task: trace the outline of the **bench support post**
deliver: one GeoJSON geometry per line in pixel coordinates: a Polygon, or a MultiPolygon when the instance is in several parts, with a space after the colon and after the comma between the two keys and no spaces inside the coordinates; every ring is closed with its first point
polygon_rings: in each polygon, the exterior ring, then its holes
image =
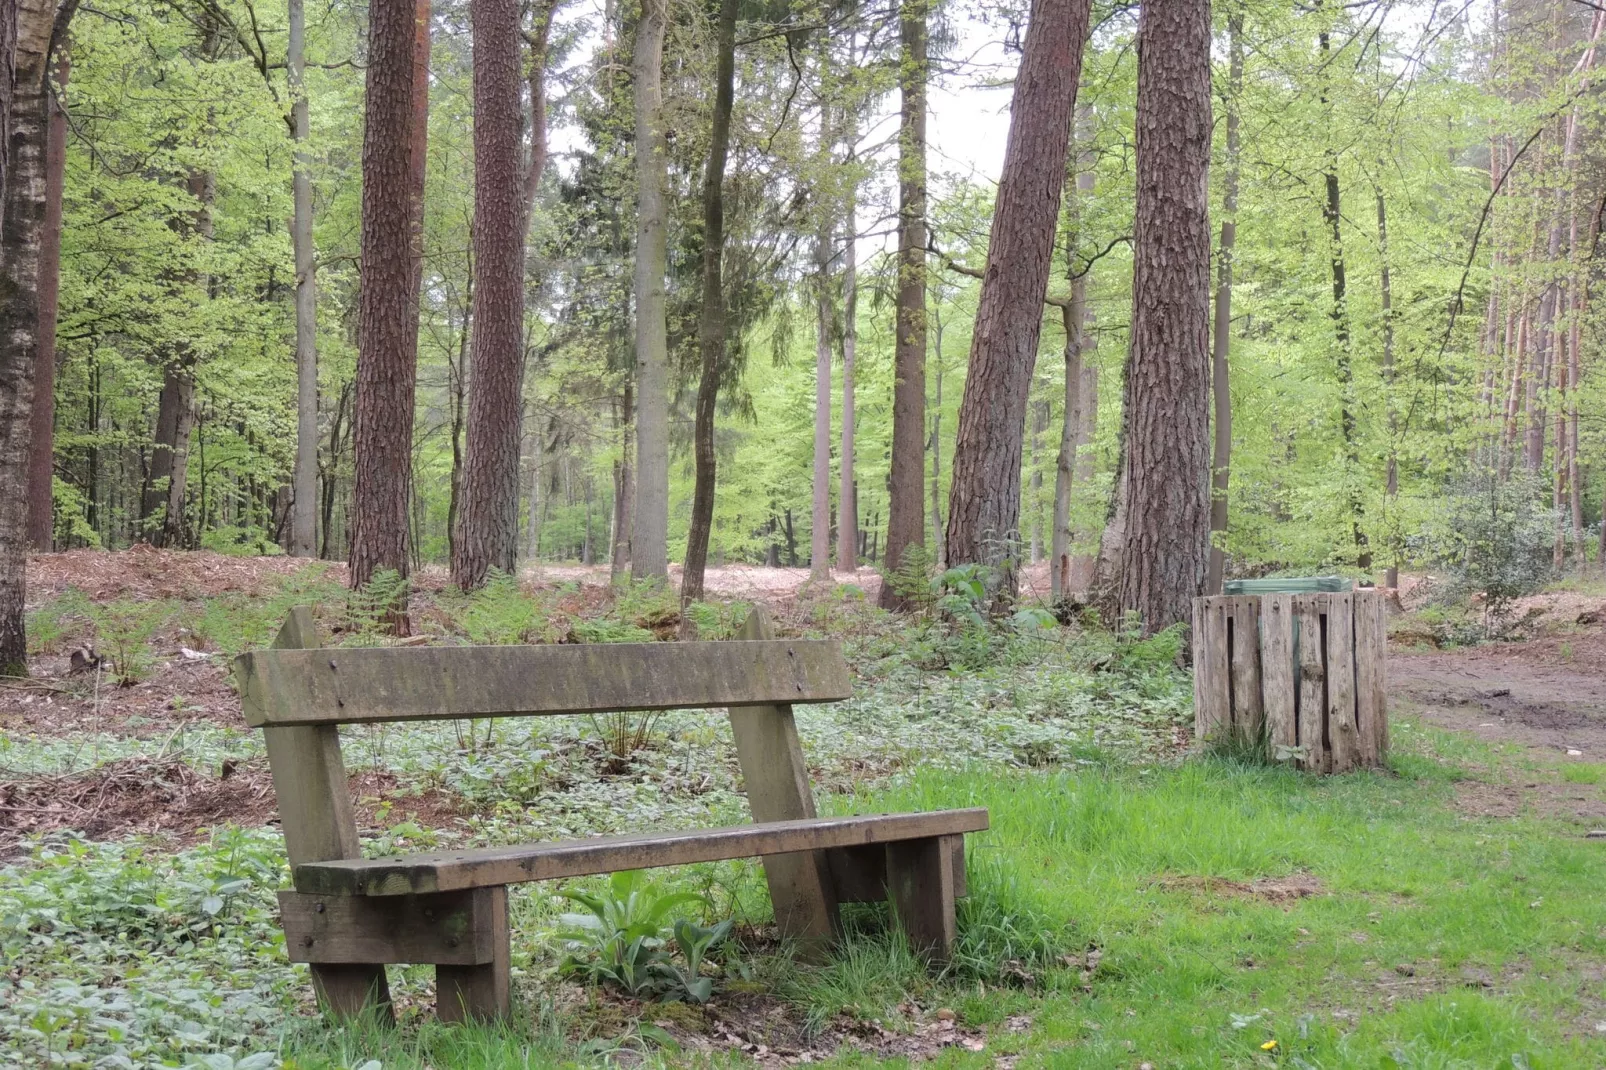
{"type": "Polygon", "coordinates": [[[894,911],[908,936],[912,948],[933,963],[946,963],[951,956],[956,937],[955,898],[955,855],[963,857],[963,835],[946,835],[892,843],[885,846],[888,895],[894,911]]]}
{"type": "Polygon", "coordinates": [[[436,965],[437,1015],[441,1022],[488,1021],[507,1017],[511,1013],[510,932],[507,911],[507,889],[506,885],[475,889],[475,913],[489,922],[492,945],[492,962],[475,965],[436,965]]]}
{"type": "MultiPolygon", "coordinates": [[[[729,711],[738,757],[753,820],[764,822],[818,817],[791,705],[732,706],[729,711]]],[[[797,941],[799,956],[807,960],[819,960],[840,930],[837,899],[828,857],[821,851],[769,856],[762,861],[780,935],[797,941]]],[[[739,633],[739,640],[766,640],[774,638],[772,626],[761,606],[754,607],[739,633]]]]}
{"type": "MultiPolygon", "coordinates": [[[[360,845],[341,754],[336,725],[309,727],[270,727],[263,731],[291,870],[301,863],[360,857],[360,845]]],[[[356,1016],[373,1006],[386,1021],[393,1015],[385,969],[382,964],[315,964],[310,967],[319,1005],[336,1017],[356,1016]]],[[[300,606],[293,609],[272,645],[278,649],[307,649],[319,646],[310,607],[300,606]]]]}

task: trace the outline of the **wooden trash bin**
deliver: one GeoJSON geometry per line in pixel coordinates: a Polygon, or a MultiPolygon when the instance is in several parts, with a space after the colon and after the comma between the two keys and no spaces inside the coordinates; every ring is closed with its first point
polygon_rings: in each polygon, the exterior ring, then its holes
{"type": "Polygon", "coordinates": [[[1351,592],[1275,593],[1210,596],[1195,599],[1192,640],[1197,743],[1206,744],[1234,737],[1244,746],[1264,746],[1271,761],[1295,761],[1301,769],[1327,774],[1383,765],[1387,757],[1386,670],[1386,610],[1383,593],[1373,588],[1351,592]]]}

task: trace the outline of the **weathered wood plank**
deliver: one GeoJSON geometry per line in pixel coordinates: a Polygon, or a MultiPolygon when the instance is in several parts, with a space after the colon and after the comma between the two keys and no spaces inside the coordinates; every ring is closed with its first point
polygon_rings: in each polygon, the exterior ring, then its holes
{"type": "Polygon", "coordinates": [[[510,941],[506,887],[479,888],[470,893],[476,900],[475,913],[484,919],[491,932],[491,961],[474,965],[440,964],[436,966],[437,994],[437,1015],[441,1021],[450,1023],[471,1020],[487,1021],[507,1018],[511,1013],[510,941]]]}
{"type": "Polygon", "coordinates": [[[982,831],[989,826],[985,808],[815,819],[540,844],[313,863],[296,869],[298,890],[328,894],[398,895],[420,894],[613,872],[623,870],[809,851],[982,831]]]}
{"type": "Polygon", "coordinates": [[[1324,773],[1330,770],[1330,757],[1326,733],[1326,675],[1323,622],[1326,605],[1324,595],[1301,595],[1294,598],[1294,608],[1298,631],[1296,639],[1298,650],[1299,683],[1297,718],[1298,745],[1305,751],[1302,767],[1317,773],[1324,773]]]}
{"type": "Polygon", "coordinates": [[[1296,677],[1293,632],[1293,596],[1285,593],[1262,595],[1260,616],[1262,695],[1271,759],[1276,760],[1280,748],[1292,748],[1298,745],[1297,726],[1295,712],[1296,677]]]}
{"type": "Polygon", "coordinates": [[[486,964],[493,962],[495,930],[489,904],[475,889],[427,896],[370,897],[313,895],[285,890],[278,893],[289,961],[312,963],[422,963],[460,965],[486,964]]]}
{"type": "Polygon", "coordinates": [[[1262,699],[1260,638],[1259,634],[1260,598],[1253,596],[1233,596],[1230,609],[1231,642],[1228,669],[1232,685],[1231,691],[1233,731],[1245,742],[1264,740],[1264,714],[1262,699]]]}
{"type": "Polygon", "coordinates": [[[850,675],[837,641],[789,641],[345,649],[310,651],[260,651],[243,654],[235,660],[244,714],[249,725],[324,725],[400,721],[838,701],[851,695],[850,675]]]}
{"type": "Polygon", "coordinates": [[[1348,593],[1333,593],[1325,596],[1329,602],[1326,618],[1327,711],[1332,773],[1344,773],[1355,769],[1359,759],[1359,744],[1356,720],[1353,627],[1354,608],[1352,595],[1348,593]]]}
{"type": "Polygon", "coordinates": [[[1374,590],[1357,591],[1354,596],[1354,651],[1356,667],[1356,700],[1361,762],[1368,766],[1381,765],[1387,758],[1386,668],[1387,632],[1386,602],[1382,591],[1374,590]]]}
{"type": "MultiPolygon", "coordinates": [[[[887,900],[885,853],[882,845],[828,849],[825,853],[829,861],[838,903],[882,902],[887,900]]],[[[968,883],[965,854],[962,850],[954,854],[954,887],[956,899],[968,896],[968,883]]]]}
{"type": "Polygon", "coordinates": [[[1194,599],[1193,639],[1195,698],[1195,739],[1198,744],[1207,745],[1231,727],[1231,711],[1228,701],[1227,626],[1226,622],[1231,600],[1221,595],[1194,599]]]}
{"type": "MultiPolygon", "coordinates": [[[[267,728],[264,737],[290,866],[298,864],[360,857],[360,845],[341,753],[337,727],[327,726],[267,728]]],[[[383,1008],[382,1015],[389,1017],[391,1003],[383,959],[366,963],[320,964],[311,967],[314,986],[320,1005],[336,1016],[356,1016],[371,1004],[383,1008]]],[[[294,607],[273,643],[276,650],[314,651],[318,644],[315,622],[309,606],[294,607]]]]}
{"type": "Polygon", "coordinates": [[[888,844],[886,848],[886,868],[889,900],[914,950],[936,964],[946,963],[950,958],[957,937],[955,899],[952,876],[954,852],[963,853],[963,837],[952,835],[888,844]]]}
{"type": "MultiPolygon", "coordinates": [[[[818,816],[791,704],[731,706],[729,716],[751,815],[756,822],[803,820],[818,816]]],[[[820,959],[840,929],[839,912],[829,862],[822,851],[765,857],[764,870],[780,934],[795,941],[802,958],[820,959]]],[[[773,630],[762,606],[753,607],[738,637],[749,642],[772,640],[773,630]]]]}

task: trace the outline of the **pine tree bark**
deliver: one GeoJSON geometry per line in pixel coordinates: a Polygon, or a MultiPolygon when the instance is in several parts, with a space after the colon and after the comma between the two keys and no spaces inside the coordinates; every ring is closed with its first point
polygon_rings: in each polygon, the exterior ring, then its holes
{"type": "Polygon", "coordinates": [[[702,300],[698,332],[700,368],[694,423],[694,490],[680,598],[683,606],[701,599],[713,517],[717,472],[714,430],[718,389],[724,371],[728,329],[722,270],[725,241],[724,218],[724,184],[733,107],[735,30],[738,0],[721,0],[716,28],[716,80],[709,152],[703,182],[702,300]]]}
{"type": "Polygon", "coordinates": [[[1228,527],[1232,439],[1232,417],[1230,377],[1231,314],[1240,157],[1240,102],[1244,63],[1242,12],[1235,9],[1228,21],[1229,45],[1229,68],[1226,124],[1226,168],[1223,180],[1223,219],[1221,223],[1213,322],[1212,383],[1214,406],[1214,435],[1211,496],[1211,548],[1205,592],[1218,595],[1222,591],[1225,558],[1224,541],[1228,527]]]}
{"type": "Polygon", "coordinates": [[[512,574],[516,566],[520,447],[522,436],[524,354],[523,293],[526,222],[523,151],[521,14],[519,0],[471,0],[473,47],[475,206],[473,229],[476,283],[468,398],[467,445],[457,532],[453,543],[452,580],[465,591],[482,586],[491,568],[512,574]]]}
{"type": "Polygon", "coordinates": [[[1126,366],[1122,453],[1114,527],[1119,531],[1118,571],[1104,574],[1106,616],[1114,623],[1135,612],[1147,633],[1190,619],[1192,598],[1201,592],[1208,567],[1210,448],[1208,421],[1210,260],[1207,182],[1211,139],[1210,5],[1207,0],[1148,0],[1140,14],[1136,130],[1137,170],[1131,346],[1126,366]]]}
{"type": "Polygon", "coordinates": [[[291,234],[295,275],[295,321],[297,388],[297,441],[292,479],[293,493],[290,551],[294,557],[316,556],[317,473],[318,457],[318,364],[316,340],[316,289],[310,163],[307,147],[311,129],[304,73],[305,55],[305,23],[304,0],[288,0],[288,89],[291,96],[291,133],[293,142],[291,234]]]}
{"type": "Polygon", "coordinates": [[[1018,589],[1013,564],[1019,537],[1021,459],[1027,399],[1036,356],[1065,171],[1071,123],[1089,17],[1089,0],[1035,0],[1014,90],[1009,138],[996,202],[953,461],[946,548],[950,564],[981,563],[998,566],[1002,590],[1012,599],[1018,589]]]}
{"type": "MultiPolygon", "coordinates": [[[[414,95],[426,87],[414,78],[420,26],[413,0],[375,0],[370,6],[369,63],[367,71],[361,207],[361,288],[359,310],[359,349],[353,434],[354,480],[351,526],[350,579],[353,588],[368,584],[378,570],[391,570],[403,578],[410,574],[410,536],[411,458],[419,291],[415,263],[415,158],[419,144],[414,95]]],[[[391,620],[399,634],[407,631],[405,606],[397,606],[391,620]]]]}
{"type": "MultiPolygon", "coordinates": [[[[40,339],[38,271],[44,232],[46,192],[45,163],[49,118],[47,75],[55,6],[48,0],[14,0],[14,18],[13,77],[9,84],[9,138],[0,154],[8,157],[3,225],[0,229],[0,500],[17,504],[25,501],[28,461],[27,444],[40,339]]],[[[0,676],[26,675],[25,584],[27,541],[26,508],[0,508],[0,676]]]]}
{"type": "MultiPolygon", "coordinates": [[[[928,0],[900,0],[901,55],[898,76],[901,100],[899,140],[899,212],[898,281],[895,317],[893,422],[885,561],[888,575],[901,568],[908,548],[924,544],[923,501],[925,420],[925,367],[927,340],[927,90],[929,78],[928,0]]],[[[905,598],[889,583],[883,583],[877,600],[883,609],[907,608],[905,598]]]]}
{"type": "Polygon", "coordinates": [[[637,191],[637,229],[634,272],[637,402],[637,468],[636,499],[632,520],[631,571],[634,579],[667,582],[668,471],[668,424],[669,380],[665,294],[667,263],[665,190],[667,165],[662,96],[662,58],[668,18],[667,0],[642,0],[642,16],[637,25],[633,62],[637,191]]]}
{"type": "MultiPolygon", "coordinates": [[[[55,410],[56,330],[59,307],[59,273],[66,149],[67,120],[62,110],[63,102],[51,93],[45,163],[46,201],[39,264],[39,313],[38,346],[31,420],[27,502],[30,546],[34,551],[47,552],[53,547],[54,418],[55,410]]],[[[66,41],[59,43],[55,57],[55,79],[60,92],[64,94],[70,77],[70,56],[66,41]]]]}

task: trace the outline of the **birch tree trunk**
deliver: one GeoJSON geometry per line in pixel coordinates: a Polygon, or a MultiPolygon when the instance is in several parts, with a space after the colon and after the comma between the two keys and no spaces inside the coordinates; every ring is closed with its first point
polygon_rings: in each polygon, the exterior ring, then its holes
{"type": "Polygon", "coordinates": [[[668,420],[669,386],[665,284],[667,264],[665,189],[667,156],[662,110],[662,57],[668,17],[666,0],[642,0],[642,16],[637,26],[633,62],[637,196],[637,232],[635,250],[634,285],[637,399],[636,500],[632,518],[631,567],[633,579],[667,582],[668,471],[668,420]]]}
{"type": "Polygon", "coordinates": [[[295,322],[297,389],[297,435],[293,477],[293,511],[290,554],[310,558],[316,555],[317,474],[318,451],[318,361],[316,343],[316,290],[310,164],[307,148],[309,136],[309,108],[304,77],[305,45],[304,0],[288,0],[288,89],[291,96],[291,125],[294,145],[292,179],[293,209],[291,231],[295,276],[295,322]]]}
{"type": "Polygon", "coordinates": [[[997,565],[1001,590],[1013,599],[1017,590],[1012,547],[1019,539],[1021,457],[1027,401],[1036,356],[1065,171],[1071,123],[1089,17],[1089,0],[1034,0],[1013,96],[1010,130],[991,231],[954,456],[946,544],[949,562],[997,565]]]}
{"type": "Polygon", "coordinates": [[[682,606],[701,599],[714,511],[717,470],[714,431],[718,390],[724,370],[728,329],[722,271],[724,244],[724,184],[733,107],[735,28],[739,0],[721,0],[716,31],[716,79],[710,145],[703,186],[702,300],[698,333],[700,368],[694,427],[694,492],[681,591],[682,606]]]}

